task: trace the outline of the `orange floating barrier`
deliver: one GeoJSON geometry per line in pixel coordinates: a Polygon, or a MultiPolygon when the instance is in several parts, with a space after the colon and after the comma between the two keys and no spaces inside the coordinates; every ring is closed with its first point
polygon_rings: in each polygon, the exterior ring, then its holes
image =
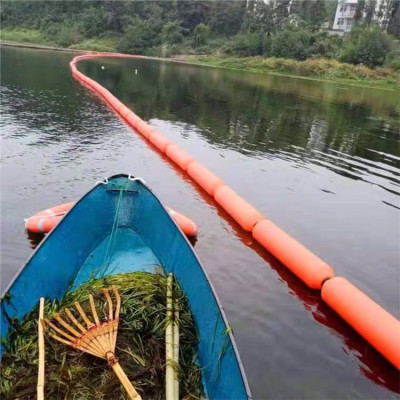
{"type": "Polygon", "coordinates": [[[96,82],[94,81],[91,85],[92,89],[99,95],[105,99],[108,93],[109,93],[106,89],[96,82]]]}
{"type": "Polygon", "coordinates": [[[188,174],[209,194],[213,197],[216,190],[219,186],[224,185],[224,182],[216,175],[197,161],[194,161],[188,165],[187,170],[188,174]]]}
{"type": "Polygon", "coordinates": [[[122,104],[118,110],[119,114],[124,118],[126,118],[126,117],[131,111],[130,109],[123,104],[121,103],[122,104]]]}
{"type": "Polygon", "coordinates": [[[155,129],[144,121],[142,121],[138,123],[136,127],[136,130],[140,133],[147,139],[149,138],[150,134],[152,134],[155,130],[155,129]]]}
{"type": "Polygon", "coordinates": [[[266,249],[294,273],[299,278],[311,288],[316,289],[321,289],[323,282],[328,279],[334,277],[334,270],[326,263],[277,226],[268,220],[262,220],[256,224],[253,230],[253,237],[266,249]]]}
{"type": "Polygon", "coordinates": [[[90,78],[86,78],[88,79],[85,81],[92,89],[94,87],[96,82],[90,78]]]}
{"type": "Polygon", "coordinates": [[[168,145],[165,152],[168,157],[183,170],[186,171],[187,168],[189,164],[193,161],[194,161],[193,157],[178,146],[174,144],[169,144],[171,145],[168,145]]]}
{"type": "Polygon", "coordinates": [[[127,114],[126,119],[130,126],[134,128],[135,129],[139,122],[144,122],[143,120],[134,113],[131,110],[130,113],[127,114]]]}
{"type": "Polygon", "coordinates": [[[322,287],[322,299],[347,322],[379,352],[397,368],[400,370],[400,321],[393,316],[369,297],[343,277],[335,277],[325,282],[322,287]]]}
{"type": "Polygon", "coordinates": [[[80,73],[79,78],[80,81],[85,83],[85,84],[90,86],[90,79],[84,75],[82,73],[81,75],[80,73]]]}
{"type": "Polygon", "coordinates": [[[156,147],[161,151],[164,153],[168,145],[172,144],[171,140],[170,140],[166,138],[160,134],[154,129],[154,131],[149,135],[148,140],[156,147]]]}
{"type": "Polygon", "coordinates": [[[115,97],[108,93],[107,93],[105,97],[105,100],[110,104],[112,108],[116,111],[119,109],[121,103],[115,97]]]}
{"type": "Polygon", "coordinates": [[[265,218],[263,215],[235,192],[226,185],[222,185],[217,187],[215,191],[214,197],[218,204],[220,204],[241,226],[245,231],[251,232],[257,223],[265,218]]]}
{"type": "Polygon", "coordinates": [[[322,286],[324,300],[356,329],[394,365],[400,369],[400,353],[394,342],[399,336],[398,321],[364,294],[342,278],[333,278],[334,270],[327,264],[271,222],[266,220],[258,211],[226,185],[221,179],[195,160],[187,153],[178,146],[165,139],[152,127],[131,111],[127,112],[122,106],[121,102],[103,87],[81,73],[76,69],[76,63],[80,60],[98,57],[119,57],[140,58],[144,56],[129,55],[114,53],[99,53],[77,56],[71,61],[70,66],[74,78],[104,98],[115,112],[123,110],[126,121],[148,140],[152,136],[152,143],[167,154],[170,159],[182,169],[186,171],[201,187],[214,197],[218,204],[226,211],[247,231],[252,233],[255,239],[311,288],[320,290],[322,286]],[[373,325],[383,323],[392,334],[385,335],[380,329],[373,330],[373,325]],[[339,294],[342,286],[345,300],[339,294]]]}
{"type": "MultiPolygon", "coordinates": [[[[35,214],[31,217],[25,220],[25,227],[30,231],[36,233],[46,233],[50,232],[73,206],[74,202],[64,203],[39,212],[35,214]]],[[[199,226],[193,221],[191,219],[169,207],[165,207],[170,215],[186,236],[196,236],[199,230],[199,226]]]]}

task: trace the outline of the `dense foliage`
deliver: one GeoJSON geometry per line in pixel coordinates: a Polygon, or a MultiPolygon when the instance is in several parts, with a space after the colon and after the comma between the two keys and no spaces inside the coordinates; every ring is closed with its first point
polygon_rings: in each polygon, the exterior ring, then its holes
{"type": "Polygon", "coordinates": [[[387,35],[377,27],[373,26],[364,28],[356,27],[347,37],[340,57],[341,61],[357,64],[364,64],[371,67],[384,64],[387,55],[391,49],[391,43],[387,35]]]}
{"type": "Polygon", "coordinates": [[[400,0],[386,0],[379,3],[375,0],[359,0],[356,13],[356,30],[343,39],[327,33],[327,27],[333,23],[337,2],[333,0],[271,0],[267,2],[260,0],[210,0],[140,1],[85,0],[75,1],[14,1],[2,1],[1,20],[3,30],[24,29],[40,32],[48,42],[62,46],[83,47],[83,43],[96,50],[111,49],[124,52],[160,56],[169,56],[173,54],[225,54],[233,56],[270,56],[302,60],[319,57],[332,58],[356,64],[363,64],[373,67],[396,62],[393,51],[396,42],[394,38],[400,38],[400,0]]]}

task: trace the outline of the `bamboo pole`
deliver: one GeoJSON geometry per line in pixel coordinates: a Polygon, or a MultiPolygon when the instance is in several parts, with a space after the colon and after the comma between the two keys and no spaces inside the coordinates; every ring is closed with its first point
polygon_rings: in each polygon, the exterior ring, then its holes
{"type": "Polygon", "coordinates": [[[44,400],[44,393],[45,371],[45,357],[44,338],[43,327],[42,322],[44,318],[44,298],[42,297],[40,298],[39,307],[38,332],[38,339],[39,361],[38,371],[37,394],[37,400],[44,400]]]}
{"type": "Polygon", "coordinates": [[[166,400],[175,400],[174,366],[173,365],[174,353],[173,328],[173,324],[172,320],[173,316],[172,291],[173,275],[169,273],[167,280],[167,296],[166,319],[166,331],[165,335],[166,357],[166,400]]]}
{"type": "Polygon", "coordinates": [[[174,313],[173,332],[174,354],[173,353],[174,359],[174,388],[175,400],[179,400],[179,306],[175,300],[174,305],[174,313]]]}

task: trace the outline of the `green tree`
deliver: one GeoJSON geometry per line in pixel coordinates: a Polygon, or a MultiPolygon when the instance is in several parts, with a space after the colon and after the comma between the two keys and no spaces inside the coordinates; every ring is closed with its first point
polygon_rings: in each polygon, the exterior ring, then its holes
{"type": "Polygon", "coordinates": [[[327,6],[327,0],[294,0],[290,7],[290,13],[297,16],[300,19],[306,22],[306,23],[311,30],[317,30],[321,28],[322,23],[326,20],[328,15],[327,6]]]}
{"type": "Polygon", "coordinates": [[[125,27],[123,36],[119,41],[117,45],[118,50],[122,52],[126,52],[136,54],[145,54],[148,49],[156,44],[157,33],[151,23],[142,20],[137,17],[131,19],[129,24],[125,27]]]}
{"type": "Polygon", "coordinates": [[[363,19],[363,14],[365,9],[366,3],[365,5],[365,0],[360,0],[357,2],[356,11],[354,17],[354,22],[355,20],[356,24],[361,22],[363,19]]]}
{"type": "Polygon", "coordinates": [[[263,1],[258,1],[252,0],[248,2],[246,11],[241,29],[243,33],[253,34],[269,32],[273,32],[275,28],[274,23],[273,8],[273,4],[267,3],[263,1]]]}
{"type": "Polygon", "coordinates": [[[162,42],[170,45],[180,43],[183,41],[183,30],[181,25],[181,21],[176,20],[171,22],[167,22],[164,26],[161,32],[161,34],[162,42]]]}
{"type": "Polygon", "coordinates": [[[59,28],[55,29],[56,33],[53,37],[53,40],[59,45],[63,47],[68,47],[72,45],[80,42],[83,38],[82,34],[80,32],[78,24],[55,24],[59,28]]]}
{"type": "Polygon", "coordinates": [[[355,27],[345,40],[343,48],[340,56],[340,60],[346,62],[354,64],[364,64],[370,67],[380,66],[384,64],[392,48],[392,43],[389,36],[379,27],[375,25],[371,26],[363,26],[355,27]]]}
{"type": "Polygon", "coordinates": [[[108,21],[106,13],[100,8],[90,7],[83,12],[80,17],[80,24],[82,32],[85,36],[90,38],[93,37],[98,36],[107,29],[108,25],[108,21]]]}
{"type": "Polygon", "coordinates": [[[364,22],[369,25],[370,24],[373,22],[375,15],[375,13],[377,2],[376,0],[367,0],[367,2],[365,6],[365,15],[364,22]]]}
{"type": "Polygon", "coordinates": [[[289,8],[291,1],[292,0],[275,0],[272,4],[272,8],[273,22],[274,30],[280,30],[282,27],[287,21],[287,19],[289,15],[289,8]]]}
{"type": "Polygon", "coordinates": [[[193,33],[194,37],[194,47],[198,47],[202,45],[205,45],[210,36],[211,31],[209,26],[206,25],[202,23],[199,23],[195,28],[193,33]]]}
{"type": "Polygon", "coordinates": [[[206,15],[209,15],[210,2],[201,0],[193,0],[189,1],[185,0],[177,0],[177,9],[178,17],[182,22],[183,27],[189,29],[189,31],[193,31],[198,24],[204,23],[206,15]]]}
{"type": "Polygon", "coordinates": [[[328,58],[337,58],[343,41],[343,37],[336,35],[330,35],[326,32],[322,32],[315,36],[315,40],[312,46],[311,52],[313,56],[318,56],[328,58]]]}
{"type": "Polygon", "coordinates": [[[379,5],[377,12],[376,11],[376,16],[382,29],[386,30],[388,25],[389,20],[391,15],[392,7],[393,0],[382,0],[378,3],[379,5]]]}
{"type": "Polygon", "coordinates": [[[393,0],[391,5],[391,9],[387,28],[387,33],[392,35],[399,39],[400,39],[400,0],[393,0]]]}
{"type": "Polygon", "coordinates": [[[326,1],[322,0],[316,0],[312,2],[313,6],[310,10],[309,13],[309,21],[311,29],[315,30],[319,30],[324,21],[326,20],[327,16],[326,1]]]}
{"type": "Polygon", "coordinates": [[[208,24],[214,33],[225,35],[234,35],[239,31],[242,24],[243,19],[246,7],[246,1],[242,0],[238,0],[224,1],[218,0],[213,2],[211,7],[208,22],[208,24]]]}
{"type": "Polygon", "coordinates": [[[258,33],[249,33],[245,34],[241,34],[237,35],[229,41],[224,45],[223,49],[225,53],[230,54],[241,57],[255,56],[263,54],[263,38],[262,34],[258,33]]]}
{"type": "Polygon", "coordinates": [[[293,58],[299,60],[305,60],[311,53],[312,46],[314,41],[314,37],[312,33],[305,29],[286,26],[283,30],[272,36],[271,53],[272,56],[284,58],[293,58]]]}
{"type": "MultiPolygon", "coordinates": [[[[333,23],[335,18],[337,6],[337,1],[327,0],[326,5],[326,14],[327,14],[326,18],[329,24],[329,26],[332,26],[333,23]]],[[[359,1],[363,1],[365,0],[361,0],[359,1]]]]}

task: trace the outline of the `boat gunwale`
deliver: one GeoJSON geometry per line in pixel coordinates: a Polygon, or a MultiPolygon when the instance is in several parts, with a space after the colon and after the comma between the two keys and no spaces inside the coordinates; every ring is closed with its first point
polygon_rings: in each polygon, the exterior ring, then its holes
{"type": "MultiPolygon", "coordinates": [[[[190,242],[179,226],[170,215],[163,204],[148,185],[141,179],[136,181],[139,182],[147,189],[151,192],[157,202],[161,205],[168,217],[170,219],[180,232],[187,245],[192,249],[192,252],[201,269],[210,288],[216,302],[223,321],[227,329],[226,334],[229,336],[244,386],[248,400],[252,400],[253,399],[242,361],[231,329],[229,324],[223,307],[212,283],[202,263],[190,242]]],[[[116,178],[127,178],[135,176],[119,173],[106,178],[105,181],[99,181],[78,200],[67,212],[64,216],[54,227],[41,241],[28,258],[27,260],[14,276],[1,295],[0,301],[3,302],[4,298],[30,261],[34,258],[36,254],[54,230],[64,221],[66,216],[82,201],[93,191],[100,185],[104,184],[109,181],[116,178]]]]}

